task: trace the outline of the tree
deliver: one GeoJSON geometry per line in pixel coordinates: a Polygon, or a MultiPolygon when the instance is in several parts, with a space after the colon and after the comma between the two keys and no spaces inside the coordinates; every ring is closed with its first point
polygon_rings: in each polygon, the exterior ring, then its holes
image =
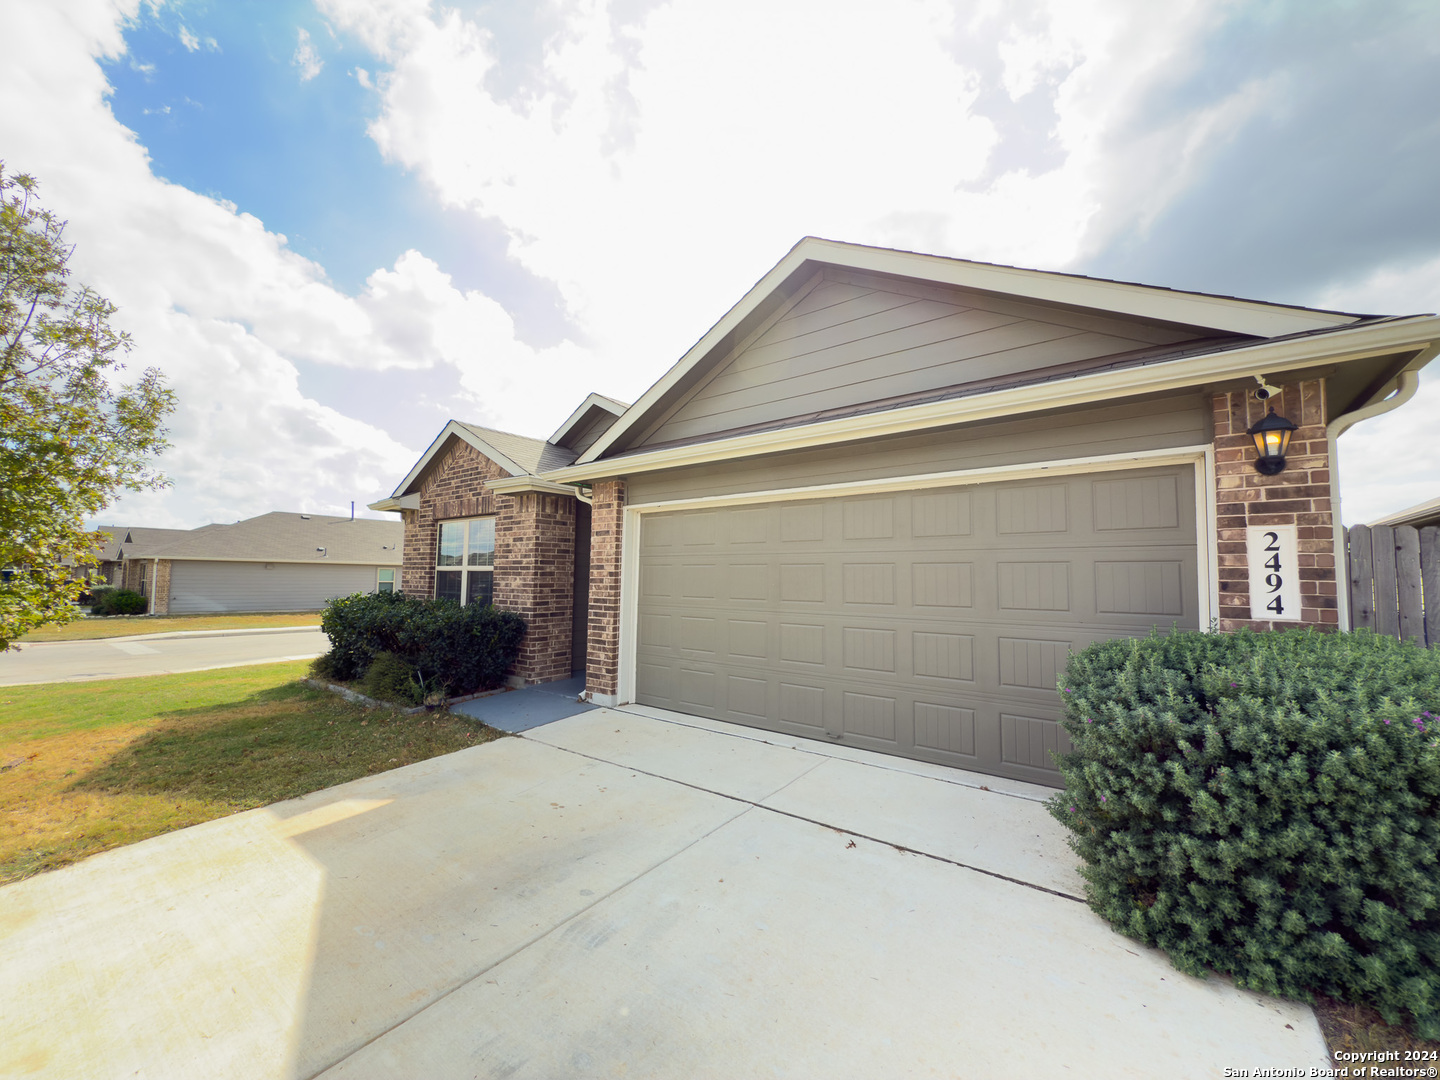
{"type": "Polygon", "coordinates": [[[130,385],[120,383],[121,359],[132,347],[130,336],[110,326],[116,307],[88,286],[71,283],[68,262],[74,249],[64,244],[65,223],[39,205],[36,180],[26,174],[7,175],[0,161],[0,416],[0,622],[0,651],[33,627],[74,618],[73,603],[84,583],[71,580],[71,566],[92,562],[104,535],[85,531],[84,518],[98,514],[119,492],[161,488],[170,482],[152,468],[150,459],[167,448],[164,420],[174,409],[174,395],[153,367],[130,385]]]}

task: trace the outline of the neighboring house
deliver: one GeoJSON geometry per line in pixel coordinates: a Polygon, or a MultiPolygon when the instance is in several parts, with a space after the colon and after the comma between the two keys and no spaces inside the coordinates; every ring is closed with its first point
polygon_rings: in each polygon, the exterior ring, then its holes
{"type": "MultiPolygon", "coordinates": [[[[403,528],[398,522],[282,512],[274,512],[227,525],[211,524],[192,531],[125,529],[118,583],[150,598],[150,614],[233,612],[308,611],[321,609],[329,599],[350,594],[394,591],[399,568],[403,528]]],[[[101,526],[117,537],[122,530],[101,526]]]]}
{"type": "Polygon", "coordinates": [[[1408,526],[1419,528],[1440,525],[1440,498],[1435,498],[1368,523],[1370,527],[1383,526],[1395,527],[1408,526]]]}
{"type": "Polygon", "coordinates": [[[1251,620],[1247,526],[1296,526],[1299,588],[1284,625],[1349,626],[1346,598],[1334,573],[1342,548],[1333,440],[1351,423],[1405,403],[1440,341],[1440,318],[1358,316],[805,238],[634,405],[593,396],[546,442],[450,423],[390,498],[371,506],[403,513],[406,593],[488,599],[524,613],[531,627],[514,679],[556,679],[584,666],[588,698],[602,704],[633,702],[1047,784],[1059,782],[1049,752],[1067,746],[1055,687],[1069,653],[1097,640],[1177,627],[1279,626],[1251,620]],[[1248,429],[1271,409],[1296,424],[1285,472],[1261,476],[1248,429]]]}
{"type": "MultiPolygon", "coordinates": [[[[191,534],[193,530],[152,528],[128,526],[100,525],[93,532],[108,534],[110,539],[100,548],[94,574],[89,576],[101,578],[104,583],[119,587],[126,587],[125,562],[128,554],[140,546],[153,546],[176,540],[191,534]]],[[[138,584],[140,572],[138,563],[132,573],[133,580],[138,584]]]]}

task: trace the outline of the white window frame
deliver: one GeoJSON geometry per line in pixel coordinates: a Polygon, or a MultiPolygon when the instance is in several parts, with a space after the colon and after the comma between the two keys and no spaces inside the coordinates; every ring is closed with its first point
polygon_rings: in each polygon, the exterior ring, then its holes
{"type": "Polygon", "coordinates": [[[432,595],[438,598],[439,574],[446,573],[460,573],[460,605],[465,606],[471,601],[469,596],[470,572],[485,572],[491,575],[490,597],[493,604],[494,592],[494,562],[495,540],[494,529],[497,518],[493,515],[478,517],[459,519],[447,519],[437,522],[433,565],[435,572],[432,595]],[[491,563],[487,565],[471,565],[469,561],[472,527],[488,522],[491,528],[491,563]],[[445,526],[463,526],[461,545],[461,561],[459,565],[442,565],[440,561],[440,542],[445,526]]]}
{"type": "Polygon", "coordinates": [[[376,593],[392,592],[398,591],[398,572],[396,567],[377,567],[376,586],[376,593]],[[380,587],[388,583],[391,587],[388,591],[380,587]],[[388,581],[383,576],[390,574],[388,581]]]}

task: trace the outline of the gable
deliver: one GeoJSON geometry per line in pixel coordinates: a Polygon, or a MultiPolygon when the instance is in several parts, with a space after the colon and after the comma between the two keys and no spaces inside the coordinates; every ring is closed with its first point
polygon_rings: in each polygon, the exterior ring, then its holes
{"type": "Polygon", "coordinates": [[[648,448],[904,404],[943,393],[1017,382],[1054,369],[1079,371],[1182,346],[1238,340],[1210,329],[997,295],[983,291],[828,265],[717,363],[708,375],[625,440],[625,449],[648,448]]]}

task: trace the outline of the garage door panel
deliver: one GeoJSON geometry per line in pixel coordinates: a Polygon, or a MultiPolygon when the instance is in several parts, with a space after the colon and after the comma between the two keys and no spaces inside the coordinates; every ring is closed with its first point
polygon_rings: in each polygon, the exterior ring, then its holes
{"type": "Polygon", "coordinates": [[[833,737],[847,744],[1044,783],[1058,782],[1051,753],[1067,748],[1056,685],[1071,652],[1100,640],[1199,623],[1193,469],[1180,467],[968,487],[642,516],[636,699],[640,702],[810,737],[833,737]]]}

